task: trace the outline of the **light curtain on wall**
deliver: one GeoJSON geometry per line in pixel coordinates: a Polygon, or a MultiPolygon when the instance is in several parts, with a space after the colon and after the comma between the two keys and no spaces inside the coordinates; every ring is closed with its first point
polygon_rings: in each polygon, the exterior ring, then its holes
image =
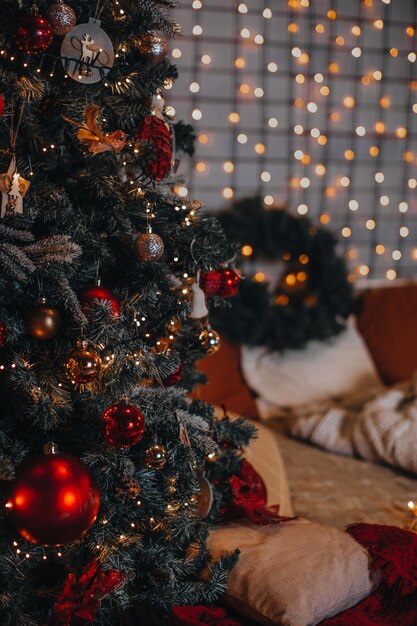
{"type": "Polygon", "coordinates": [[[293,211],[328,225],[340,235],[355,276],[392,279],[417,275],[417,1],[410,0],[249,0],[245,3],[231,0],[183,0],[177,15],[185,36],[172,43],[172,53],[179,66],[180,78],[173,89],[166,93],[167,101],[176,109],[178,118],[192,119],[198,134],[197,153],[189,167],[189,190],[212,208],[224,207],[233,199],[260,192],[267,206],[286,204],[293,211]]]}

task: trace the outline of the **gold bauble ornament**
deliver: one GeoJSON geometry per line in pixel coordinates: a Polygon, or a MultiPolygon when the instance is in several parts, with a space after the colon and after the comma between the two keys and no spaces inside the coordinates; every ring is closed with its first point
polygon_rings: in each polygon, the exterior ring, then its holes
{"type": "Polygon", "coordinates": [[[35,338],[41,340],[48,340],[54,337],[58,332],[61,326],[62,321],[60,312],[57,309],[46,304],[46,299],[42,296],[38,303],[28,313],[26,325],[27,332],[35,338]]]}
{"type": "Polygon", "coordinates": [[[89,348],[87,341],[82,340],[78,342],[77,348],[76,348],[69,353],[67,361],[65,365],[67,376],[72,383],[77,384],[85,384],[94,381],[100,373],[102,366],[102,362],[100,357],[97,352],[89,348]]]}
{"type": "Polygon", "coordinates": [[[135,247],[137,257],[144,262],[151,262],[160,260],[164,253],[165,247],[163,241],[160,236],[152,232],[152,228],[148,225],[146,233],[142,233],[137,236],[135,247]]]}
{"type": "Polygon", "coordinates": [[[166,464],[167,460],[166,454],[166,450],[165,446],[158,444],[154,444],[145,451],[144,460],[145,466],[149,469],[157,470],[161,470],[166,464]]]}
{"type": "Polygon", "coordinates": [[[202,348],[208,356],[215,353],[220,349],[221,344],[221,340],[219,334],[208,325],[199,333],[199,341],[202,348]]]}

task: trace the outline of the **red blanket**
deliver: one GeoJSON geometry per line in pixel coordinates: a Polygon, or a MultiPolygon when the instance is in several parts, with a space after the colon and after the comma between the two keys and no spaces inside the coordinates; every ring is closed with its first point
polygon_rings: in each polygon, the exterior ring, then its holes
{"type": "MultiPolygon", "coordinates": [[[[372,558],[372,570],[381,570],[383,582],[370,596],[354,607],[333,618],[324,621],[319,626],[417,626],[417,534],[391,526],[364,524],[354,524],[346,530],[362,545],[367,548],[372,558]]],[[[245,623],[232,617],[224,609],[217,607],[188,606],[175,608],[172,612],[172,626],[241,626],[245,623]]]]}

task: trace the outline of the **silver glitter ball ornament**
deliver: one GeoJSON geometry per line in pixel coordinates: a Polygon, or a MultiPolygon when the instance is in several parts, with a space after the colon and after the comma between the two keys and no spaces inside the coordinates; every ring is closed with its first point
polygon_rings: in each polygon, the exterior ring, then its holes
{"type": "Polygon", "coordinates": [[[76,26],[77,18],[73,9],[61,0],[57,0],[47,11],[46,18],[51,28],[52,32],[55,36],[64,36],[72,30],[76,26]]]}
{"type": "Polygon", "coordinates": [[[136,253],[139,259],[144,262],[151,262],[160,260],[164,253],[165,247],[163,241],[160,236],[152,232],[151,228],[149,227],[146,233],[138,234],[135,245],[136,253]]]}

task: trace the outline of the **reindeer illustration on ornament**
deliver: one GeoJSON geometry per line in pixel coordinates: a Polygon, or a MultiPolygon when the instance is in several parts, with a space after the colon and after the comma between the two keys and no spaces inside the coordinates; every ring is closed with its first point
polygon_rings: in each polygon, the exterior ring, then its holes
{"type": "Polygon", "coordinates": [[[90,34],[86,33],[81,40],[81,45],[82,51],[80,60],[81,66],[81,75],[86,76],[92,76],[92,70],[90,66],[94,65],[99,56],[102,51],[99,47],[96,46],[94,40],[90,34]]]}
{"type": "Polygon", "coordinates": [[[68,75],[73,79],[79,82],[90,84],[100,81],[110,70],[114,62],[114,51],[112,43],[107,34],[100,28],[100,21],[94,18],[90,18],[88,23],[78,25],[66,35],[62,43],[61,50],[61,55],[64,68],[68,75]]]}

